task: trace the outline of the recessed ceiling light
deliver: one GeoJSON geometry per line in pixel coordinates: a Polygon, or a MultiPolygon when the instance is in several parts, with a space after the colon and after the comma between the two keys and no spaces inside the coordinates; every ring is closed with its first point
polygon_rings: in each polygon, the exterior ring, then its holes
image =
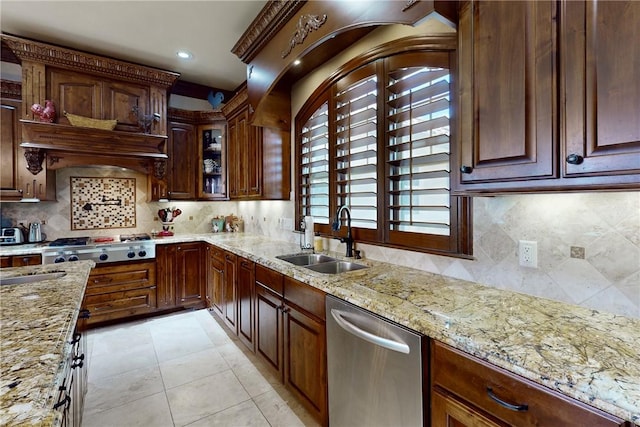
{"type": "Polygon", "coordinates": [[[188,51],[184,50],[180,50],[176,53],[179,58],[184,59],[190,59],[194,56],[188,51]]]}

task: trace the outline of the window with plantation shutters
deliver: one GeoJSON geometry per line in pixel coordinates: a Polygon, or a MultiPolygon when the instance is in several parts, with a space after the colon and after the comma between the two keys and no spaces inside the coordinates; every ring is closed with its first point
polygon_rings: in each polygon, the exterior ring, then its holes
{"type": "Polygon", "coordinates": [[[335,195],[338,206],[347,205],[351,211],[352,227],[377,230],[378,153],[377,146],[378,139],[377,128],[378,119],[377,98],[377,78],[374,67],[367,67],[351,74],[337,84],[336,92],[332,98],[335,106],[334,124],[335,134],[335,145],[332,151],[335,157],[335,195]]]}
{"type": "Polygon", "coordinates": [[[389,59],[385,93],[387,120],[386,133],[388,204],[387,229],[390,242],[407,240],[407,233],[431,234],[449,236],[451,222],[449,189],[450,151],[450,76],[448,68],[437,66],[437,62],[448,63],[446,55],[431,55],[430,62],[433,66],[425,66],[424,55],[415,54],[389,59]]]}
{"type": "Polygon", "coordinates": [[[300,210],[303,216],[310,215],[314,217],[314,221],[320,224],[329,224],[329,135],[328,102],[324,102],[302,126],[299,146],[300,182],[298,186],[300,210]]]}
{"type": "Polygon", "coordinates": [[[297,219],[305,215],[313,215],[319,231],[325,235],[344,236],[346,221],[342,221],[343,230],[334,233],[329,226],[339,206],[347,205],[351,212],[354,241],[445,254],[471,254],[471,204],[469,198],[450,195],[450,180],[453,121],[451,94],[455,92],[452,86],[450,59],[456,55],[451,51],[411,51],[376,58],[367,64],[361,64],[332,78],[332,83],[324,85],[301,110],[296,122],[298,161],[298,178],[297,219]]]}

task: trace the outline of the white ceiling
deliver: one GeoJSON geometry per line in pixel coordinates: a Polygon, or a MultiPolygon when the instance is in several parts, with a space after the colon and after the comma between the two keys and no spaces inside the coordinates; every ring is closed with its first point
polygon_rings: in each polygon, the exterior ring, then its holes
{"type": "Polygon", "coordinates": [[[235,44],[266,3],[266,0],[214,0],[192,1],[181,0],[161,1],[152,0],[136,1],[94,1],[90,0],[62,1],[0,0],[0,29],[7,33],[180,73],[180,80],[232,91],[246,79],[246,66],[230,51],[235,44]],[[192,60],[184,61],[177,58],[176,51],[187,48],[194,56],[192,60]]]}

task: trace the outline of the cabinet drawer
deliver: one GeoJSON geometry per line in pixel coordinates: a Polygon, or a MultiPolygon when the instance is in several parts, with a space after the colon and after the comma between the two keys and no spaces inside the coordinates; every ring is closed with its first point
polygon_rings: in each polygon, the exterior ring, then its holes
{"type": "Polygon", "coordinates": [[[91,273],[87,284],[86,295],[96,295],[106,293],[138,289],[156,285],[156,271],[154,262],[144,262],[142,263],[130,263],[122,265],[103,267],[96,267],[91,273]]]}
{"type": "Polygon", "coordinates": [[[326,294],[322,291],[304,283],[298,281],[289,277],[284,277],[284,297],[286,301],[294,304],[311,314],[315,315],[322,320],[326,320],[325,311],[325,298],[326,294]]]}
{"type": "Polygon", "coordinates": [[[575,425],[579,419],[579,425],[600,426],[621,426],[622,420],[523,378],[441,343],[433,340],[432,353],[432,386],[445,389],[466,401],[507,423],[520,426],[546,426],[575,425]],[[522,410],[510,409],[494,400],[495,398],[512,405],[527,405],[522,410]],[[489,395],[493,393],[494,398],[489,395]]]}
{"type": "Polygon", "coordinates": [[[209,249],[211,254],[210,256],[221,263],[224,263],[224,250],[214,245],[209,245],[209,249]]]}
{"type": "Polygon", "coordinates": [[[277,294],[282,296],[284,291],[283,276],[281,273],[275,271],[258,264],[256,264],[255,269],[255,281],[268,288],[277,294]]]}

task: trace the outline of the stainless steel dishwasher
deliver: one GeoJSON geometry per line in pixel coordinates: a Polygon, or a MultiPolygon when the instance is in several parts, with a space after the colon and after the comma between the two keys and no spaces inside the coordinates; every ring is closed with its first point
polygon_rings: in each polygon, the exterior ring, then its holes
{"type": "Polygon", "coordinates": [[[330,427],[379,426],[392,427],[403,426],[420,426],[424,425],[423,398],[424,375],[422,360],[424,336],[394,323],[345,301],[329,295],[326,299],[327,319],[327,343],[329,422],[330,427]]]}

